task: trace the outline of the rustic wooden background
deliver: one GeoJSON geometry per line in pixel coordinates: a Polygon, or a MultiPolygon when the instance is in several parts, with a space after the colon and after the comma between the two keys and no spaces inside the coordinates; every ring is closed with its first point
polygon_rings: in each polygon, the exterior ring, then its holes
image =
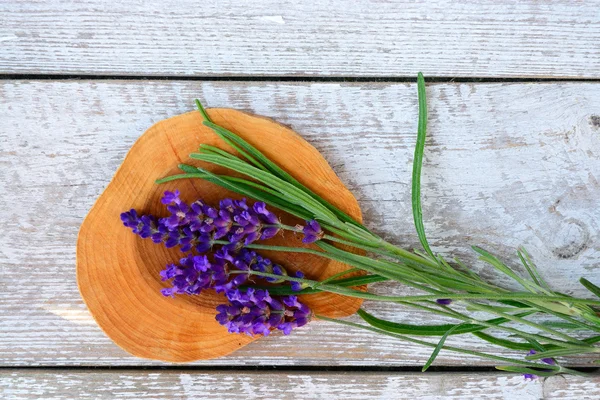
{"type": "MultiPolygon", "coordinates": [[[[525,382],[521,376],[495,372],[491,362],[441,351],[434,373],[417,373],[430,350],[326,323],[314,323],[288,337],[273,335],[222,359],[177,366],[134,358],[115,346],[95,324],[79,296],[75,279],[75,240],[80,223],[117,168],[132,143],[154,122],[192,109],[196,96],[210,106],[236,108],[271,117],[288,125],[316,146],[359,199],[368,226],[391,240],[410,248],[417,245],[410,210],[410,174],[417,116],[415,76],[420,69],[430,80],[428,88],[430,119],[423,178],[423,203],[426,229],[436,252],[457,254],[490,275],[467,249],[474,244],[488,247],[515,263],[515,247],[525,244],[549,282],[567,293],[584,295],[576,279],[583,275],[600,282],[600,5],[599,1],[474,0],[460,1],[316,1],[205,1],[171,0],[126,2],[100,1],[0,1],[0,334],[0,397],[8,399],[120,398],[281,399],[600,399],[600,378],[556,377],[525,382]]],[[[437,317],[368,302],[365,308],[390,319],[437,322],[437,317]]],[[[448,340],[473,349],[491,351],[490,346],[467,336],[448,340]]],[[[407,293],[404,289],[381,283],[372,288],[381,293],[407,293]]],[[[590,366],[588,359],[573,360],[574,365],[590,366]]]]}

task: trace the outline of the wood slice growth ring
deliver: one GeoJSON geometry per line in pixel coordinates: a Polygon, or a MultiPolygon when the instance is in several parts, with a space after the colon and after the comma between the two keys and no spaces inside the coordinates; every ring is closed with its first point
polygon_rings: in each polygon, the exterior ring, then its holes
{"type": "MultiPolygon", "coordinates": [[[[199,179],[180,180],[161,185],[155,183],[155,179],[178,173],[177,165],[183,162],[203,167],[217,173],[233,174],[229,170],[189,159],[189,154],[197,151],[200,144],[209,144],[233,152],[212,130],[203,125],[200,113],[191,112],[156,123],[145,132],[132,147],[111,181],[94,205],[81,226],[77,244],[77,281],[83,299],[98,324],[115,343],[135,356],[173,362],[185,362],[224,356],[260,338],[228,333],[215,319],[217,305],[225,302],[225,298],[211,290],[196,296],[163,297],[159,289],[168,286],[168,282],[162,282],[158,273],[169,263],[177,262],[184,254],[177,248],[167,249],[135,235],[120,222],[119,214],[134,207],[141,214],[151,214],[161,217],[168,213],[160,201],[164,191],[178,189],[187,203],[200,198],[215,206],[224,197],[242,198],[215,185],[199,179]]],[[[214,122],[238,134],[312,190],[357,220],[362,219],[358,203],[317,150],[294,132],[270,119],[230,109],[209,109],[208,114],[214,122]]],[[[312,255],[293,253],[261,253],[281,264],[291,273],[301,269],[309,279],[324,279],[350,267],[312,255]]],[[[328,293],[302,296],[302,300],[318,314],[334,317],[350,316],[361,306],[361,300],[328,293]]],[[[287,232],[263,243],[273,245],[302,246],[300,236],[287,232]]],[[[302,223],[298,219],[274,209],[285,224],[302,223]]]]}

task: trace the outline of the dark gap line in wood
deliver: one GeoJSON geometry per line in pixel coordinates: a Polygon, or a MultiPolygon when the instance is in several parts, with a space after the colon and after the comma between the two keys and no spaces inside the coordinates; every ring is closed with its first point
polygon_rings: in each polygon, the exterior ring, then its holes
{"type": "MultiPolygon", "coordinates": [[[[157,81],[220,81],[243,82],[330,82],[337,83],[342,82],[355,83],[412,83],[416,82],[416,77],[370,77],[310,76],[174,76],[118,75],[111,75],[105,74],[97,75],[75,74],[4,74],[0,73],[0,80],[92,80],[157,81]]],[[[588,83],[600,82],[600,77],[596,78],[514,78],[510,77],[504,78],[478,77],[441,77],[430,76],[426,77],[427,83],[533,83],[556,82],[584,82],[588,83]]]]}
{"type": "MultiPolygon", "coordinates": [[[[164,366],[140,366],[128,365],[106,366],[67,366],[55,365],[57,366],[0,366],[0,370],[33,370],[42,372],[57,371],[69,371],[74,372],[95,371],[108,372],[113,370],[117,371],[153,371],[176,372],[229,372],[233,371],[244,372],[294,372],[303,373],[312,372],[316,373],[321,372],[335,373],[354,372],[377,373],[421,373],[421,366],[394,366],[390,367],[366,366],[232,366],[186,366],[182,365],[164,366]]],[[[492,366],[476,366],[472,367],[456,366],[431,366],[427,372],[462,373],[488,373],[505,374],[492,366]]],[[[589,373],[600,372],[600,368],[588,367],[582,367],[573,369],[589,373]]]]}

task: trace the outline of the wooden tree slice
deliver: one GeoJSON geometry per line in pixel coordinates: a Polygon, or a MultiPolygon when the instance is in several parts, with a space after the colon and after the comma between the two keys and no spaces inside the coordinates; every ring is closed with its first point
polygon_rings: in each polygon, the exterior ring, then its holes
{"type": "MultiPolygon", "coordinates": [[[[166,264],[178,261],[184,255],[179,249],[167,249],[135,235],[120,222],[120,213],[134,208],[141,214],[149,213],[161,217],[168,213],[160,201],[164,190],[180,189],[184,200],[190,202],[200,198],[215,206],[224,197],[241,197],[205,181],[197,179],[181,180],[161,185],[155,184],[155,179],[178,173],[177,165],[183,162],[204,167],[216,173],[232,173],[227,170],[190,159],[189,154],[197,151],[200,144],[204,143],[233,151],[203,124],[199,112],[190,112],[157,123],[142,135],[131,148],[124,161],[85,219],[80,229],[77,246],[77,280],[82,297],[99,325],[116,344],[135,356],[174,362],[183,362],[224,356],[259,338],[230,333],[215,321],[216,305],[226,302],[224,297],[209,290],[198,296],[162,297],[160,289],[169,285],[160,279],[159,272],[166,264]]],[[[209,109],[208,113],[214,122],[240,135],[308,187],[359,221],[361,214],[357,201],[335,174],[320,153],[293,131],[269,119],[229,109],[209,109]]],[[[342,264],[311,255],[291,253],[281,254],[260,252],[284,266],[291,274],[300,268],[311,279],[322,279],[350,268],[342,264]]],[[[303,300],[318,314],[334,317],[346,316],[355,313],[361,300],[325,293],[301,296],[303,300]]],[[[263,243],[277,245],[302,246],[301,238],[291,233],[285,233],[263,243]]],[[[275,209],[285,223],[294,225],[302,222],[275,209]]]]}

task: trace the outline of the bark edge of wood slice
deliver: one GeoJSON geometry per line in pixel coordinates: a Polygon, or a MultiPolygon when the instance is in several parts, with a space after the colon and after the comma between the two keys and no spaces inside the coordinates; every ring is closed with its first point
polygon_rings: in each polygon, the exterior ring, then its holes
{"type": "MultiPolygon", "coordinates": [[[[230,333],[215,320],[215,307],[226,300],[212,291],[195,296],[163,297],[159,290],[169,284],[160,280],[159,273],[167,263],[177,262],[183,255],[178,249],[167,249],[135,235],[120,222],[120,213],[133,208],[141,214],[149,213],[161,217],[168,211],[160,202],[164,190],[180,189],[183,200],[190,202],[200,197],[212,205],[224,197],[242,198],[208,182],[196,179],[181,180],[159,185],[154,180],[179,172],[177,165],[183,162],[204,167],[216,173],[232,173],[228,170],[190,159],[189,154],[197,151],[200,144],[206,143],[233,152],[212,130],[204,126],[199,112],[190,112],[155,123],[132,146],[121,165],[82,223],[77,240],[76,269],[78,286],[85,303],[99,326],[117,345],[135,356],[171,362],[187,362],[224,356],[260,338],[230,333]]],[[[270,119],[231,109],[207,109],[213,122],[238,134],[312,190],[357,220],[362,221],[361,211],[356,200],[317,150],[292,130],[270,119]]],[[[350,268],[343,264],[307,254],[259,252],[283,265],[291,274],[300,268],[310,279],[322,279],[350,268]]],[[[300,296],[302,300],[318,314],[333,317],[343,317],[355,313],[363,300],[326,293],[300,296]]],[[[299,236],[287,232],[263,243],[278,245],[303,245],[299,236]]],[[[271,207],[288,224],[302,222],[271,207]]]]}

